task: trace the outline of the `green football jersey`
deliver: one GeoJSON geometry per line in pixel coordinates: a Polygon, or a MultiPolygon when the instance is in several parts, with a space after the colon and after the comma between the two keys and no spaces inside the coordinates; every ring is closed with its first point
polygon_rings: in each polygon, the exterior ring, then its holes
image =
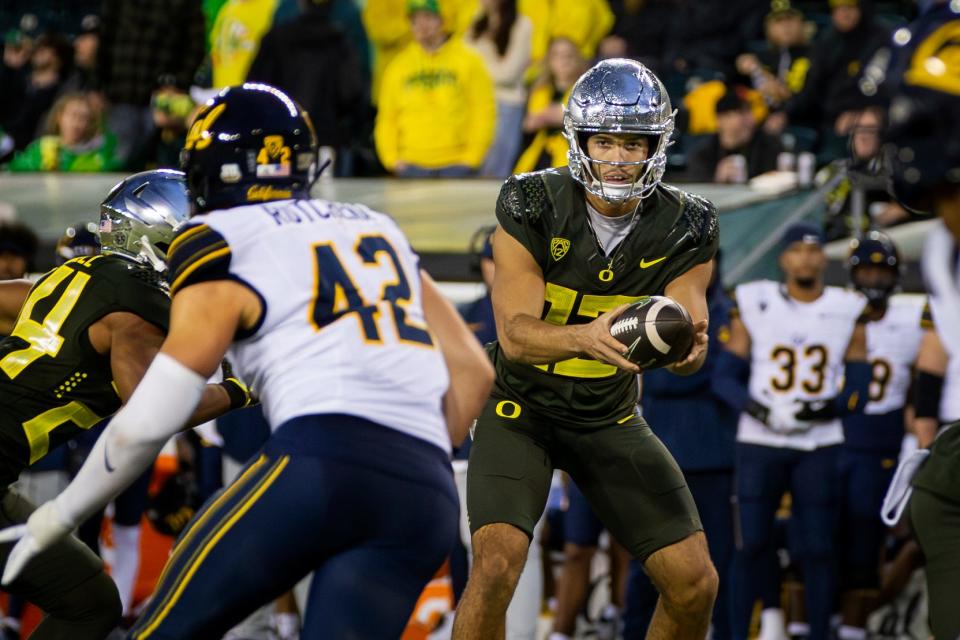
{"type": "Polygon", "coordinates": [[[169,318],[169,296],[158,286],[159,276],[122,258],[106,255],[75,258],[44,275],[30,290],[11,335],[0,341],[0,405],[4,406],[0,424],[0,482],[5,486],[16,479],[21,471],[82,430],[90,428],[119,409],[121,402],[114,385],[109,357],[95,351],[89,339],[88,330],[91,325],[112,312],[130,312],[166,331],[169,318]]]}
{"type": "MultiPolygon", "coordinates": [[[[606,256],[589,223],[584,189],[570,175],[568,169],[552,169],[512,177],[503,184],[495,210],[500,226],[528,250],[543,271],[546,286],[542,320],[555,325],[585,324],[607,311],[649,295],[662,295],[666,286],[688,270],[713,258],[718,246],[718,222],[715,207],[707,200],[661,183],[643,200],[634,223],[626,238],[606,256]]],[[[636,376],[595,359],[575,358],[547,365],[530,365],[511,361],[497,348],[492,349],[497,376],[494,394],[569,424],[596,426],[633,415],[638,397],[636,376]]],[[[509,413],[516,408],[504,408],[509,413]]]]}

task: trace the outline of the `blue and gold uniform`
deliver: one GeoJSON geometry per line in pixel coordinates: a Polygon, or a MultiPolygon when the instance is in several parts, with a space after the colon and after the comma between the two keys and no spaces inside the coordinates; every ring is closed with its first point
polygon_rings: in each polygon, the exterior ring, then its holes
{"type": "Polygon", "coordinates": [[[310,572],[315,572],[304,627],[324,638],[398,638],[421,590],[451,550],[457,524],[458,504],[449,461],[450,443],[440,406],[448,379],[440,352],[424,325],[416,257],[397,225],[388,217],[359,205],[293,199],[217,210],[193,218],[171,243],[169,278],[172,297],[197,284],[226,280],[242,283],[260,298],[262,311],[258,325],[237,335],[228,355],[237,373],[257,390],[272,434],[236,480],[206,504],[179,539],[152,601],[131,635],[134,640],[220,637],[250,611],[276,598],[310,572]],[[359,608],[375,602],[376,616],[359,608]]]}

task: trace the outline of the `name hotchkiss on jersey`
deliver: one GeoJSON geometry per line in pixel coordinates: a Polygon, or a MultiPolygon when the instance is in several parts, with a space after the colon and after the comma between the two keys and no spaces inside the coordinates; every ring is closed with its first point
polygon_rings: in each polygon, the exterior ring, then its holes
{"type": "Polygon", "coordinates": [[[320,200],[292,200],[279,203],[262,205],[262,210],[269,214],[277,225],[310,223],[330,219],[357,220],[371,220],[373,216],[364,208],[336,202],[331,202],[320,200]]]}

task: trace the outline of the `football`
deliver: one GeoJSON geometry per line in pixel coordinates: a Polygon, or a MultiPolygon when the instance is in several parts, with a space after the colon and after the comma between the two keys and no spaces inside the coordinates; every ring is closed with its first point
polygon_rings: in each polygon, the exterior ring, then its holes
{"type": "Polygon", "coordinates": [[[632,303],[613,321],[610,333],[629,349],[625,357],[643,369],[659,368],[681,360],[689,351],[693,343],[695,333],[693,323],[689,314],[683,306],[672,299],[664,296],[651,296],[632,303]]]}

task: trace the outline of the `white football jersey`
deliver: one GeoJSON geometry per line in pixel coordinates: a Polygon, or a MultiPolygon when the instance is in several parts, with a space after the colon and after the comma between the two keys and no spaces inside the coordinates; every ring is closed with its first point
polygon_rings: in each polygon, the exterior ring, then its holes
{"type": "Polygon", "coordinates": [[[869,390],[869,400],[864,409],[864,413],[872,415],[887,413],[904,407],[912,377],[912,372],[920,347],[924,331],[932,326],[925,296],[899,294],[891,297],[883,319],[866,323],[868,359],[872,367],[872,378],[869,390]]]}
{"type": "MultiPolygon", "coordinates": [[[[755,400],[769,407],[794,401],[811,401],[834,397],[840,389],[846,351],[857,321],[865,306],[865,298],[854,291],[828,286],[817,300],[807,303],[796,301],[787,295],[785,286],[778,282],[765,280],[742,284],[736,288],[736,301],[740,317],[750,335],[751,343],[749,393],[755,400]]],[[[739,442],[805,450],[841,443],[844,438],[840,419],[818,423],[805,432],[788,434],[777,433],[746,413],[742,413],[739,420],[737,438],[739,442]]]]}
{"type": "Polygon", "coordinates": [[[340,413],[358,416],[427,441],[449,452],[450,442],[440,404],[449,382],[443,357],[424,321],[418,258],[392,218],[359,205],[313,200],[285,200],[210,212],[191,219],[191,226],[177,235],[170,253],[184,253],[183,246],[193,244],[196,258],[171,264],[171,292],[192,279],[234,279],[248,286],[261,297],[263,312],[259,326],[247,335],[238,336],[227,355],[241,377],[257,391],[272,429],[297,416],[340,413]]]}
{"type": "Polygon", "coordinates": [[[944,380],[939,410],[939,420],[943,423],[950,423],[960,421],[960,356],[956,356],[950,355],[948,365],[944,380]]]}
{"type": "Polygon", "coordinates": [[[938,334],[949,358],[941,397],[940,412],[940,422],[952,422],[960,419],[960,261],[957,254],[957,245],[941,220],[936,220],[934,229],[927,235],[922,258],[923,273],[938,334]]]}

